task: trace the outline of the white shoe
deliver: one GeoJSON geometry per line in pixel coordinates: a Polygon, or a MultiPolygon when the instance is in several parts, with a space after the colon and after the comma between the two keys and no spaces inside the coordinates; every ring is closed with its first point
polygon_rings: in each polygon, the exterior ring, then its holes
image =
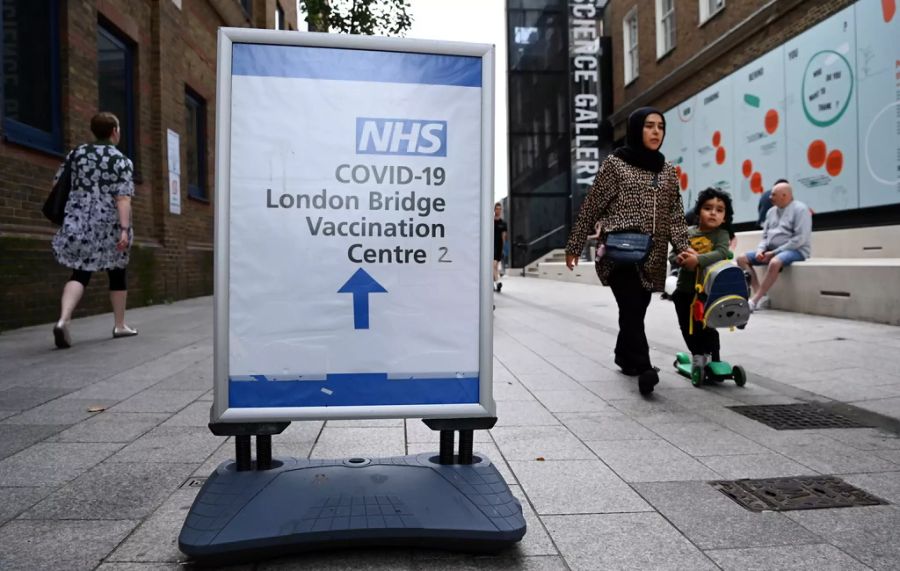
{"type": "Polygon", "coordinates": [[[758,308],[758,304],[751,299],[749,299],[748,302],[749,309],[751,313],[755,312],[758,308]]]}
{"type": "Polygon", "coordinates": [[[701,368],[705,367],[708,362],[707,356],[699,354],[692,356],[692,368],[701,368]]]}
{"type": "Polygon", "coordinates": [[[757,309],[766,309],[770,308],[770,300],[768,296],[764,295],[759,301],[756,305],[757,305],[757,309]]]}

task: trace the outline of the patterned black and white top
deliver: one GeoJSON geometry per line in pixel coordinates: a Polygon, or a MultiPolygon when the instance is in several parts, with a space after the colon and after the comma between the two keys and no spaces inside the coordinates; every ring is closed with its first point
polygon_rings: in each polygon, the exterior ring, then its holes
{"type": "MultiPolygon", "coordinates": [[[[677,253],[689,247],[686,222],[675,170],[671,163],[666,162],[658,177],[658,188],[653,185],[654,173],[629,164],[617,157],[610,155],[603,163],[584,201],[566,247],[566,254],[579,256],[583,248],[587,235],[593,232],[596,222],[601,222],[601,241],[605,241],[606,233],[629,230],[652,234],[652,245],[648,258],[639,269],[642,286],[649,291],[663,291],[665,282],[668,245],[670,241],[677,253]]],[[[606,259],[599,259],[596,266],[597,273],[603,285],[608,285],[608,279],[614,264],[606,259]]]]}
{"type": "MultiPolygon", "coordinates": [[[[133,238],[133,229],[129,229],[129,247],[122,251],[117,251],[116,247],[121,231],[116,203],[116,196],[134,196],[133,163],[110,143],[91,143],[78,146],[69,153],[66,160],[71,162],[72,182],[63,224],[52,240],[52,246],[56,259],[61,265],[74,269],[90,271],[124,268],[128,265],[130,248],[133,238]]],[[[54,179],[54,185],[63,172],[64,163],[58,170],[54,179]]]]}

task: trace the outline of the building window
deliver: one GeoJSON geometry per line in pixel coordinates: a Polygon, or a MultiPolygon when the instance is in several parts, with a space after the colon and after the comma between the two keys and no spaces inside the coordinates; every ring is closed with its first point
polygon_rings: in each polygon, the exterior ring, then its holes
{"type": "Polygon", "coordinates": [[[121,138],[117,146],[120,151],[137,163],[135,152],[134,75],[134,47],[126,39],[118,35],[110,28],[101,23],[98,27],[98,83],[99,109],[116,115],[120,123],[121,138]]]}
{"type": "Polygon", "coordinates": [[[185,90],[185,125],[186,135],[185,139],[187,183],[189,196],[207,201],[206,179],[206,105],[203,99],[188,89],[185,90]]]}
{"type": "Polygon", "coordinates": [[[59,0],[3,0],[0,15],[0,34],[2,38],[2,62],[3,75],[2,90],[2,125],[4,136],[7,140],[43,150],[58,153],[62,151],[62,122],[60,98],[59,0]]]}
{"type": "Polygon", "coordinates": [[[626,16],[623,20],[623,43],[624,65],[624,77],[626,85],[630,83],[636,79],[638,75],[638,30],[637,7],[636,5],[626,16]]]}
{"type": "Polygon", "coordinates": [[[675,15],[675,0],[656,0],[657,59],[661,57],[673,49],[675,45],[676,24],[675,15]]]}
{"type": "Polygon", "coordinates": [[[725,0],[699,0],[699,5],[700,25],[704,23],[710,18],[725,8],[725,0]]]}
{"type": "Polygon", "coordinates": [[[275,7],[275,30],[285,30],[284,11],[278,2],[276,2],[275,7]]]}

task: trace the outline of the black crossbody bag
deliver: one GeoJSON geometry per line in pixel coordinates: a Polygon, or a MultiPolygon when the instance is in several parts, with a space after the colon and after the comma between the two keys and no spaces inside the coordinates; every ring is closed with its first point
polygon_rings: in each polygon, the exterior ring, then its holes
{"type": "MultiPolygon", "coordinates": [[[[618,264],[640,264],[646,261],[652,246],[652,235],[634,231],[622,231],[607,234],[605,242],[605,252],[604,257],[618,264]]],[[[658,198],[655,192],[653,205],[653,233],[655,233],[656,205],[658,198]]],[[[657,172],[653,179],[654,192],[659,188],[659,176],[657,172]]]]}
{"type": "Polygon", "coordinates": [[[42,212],[49,221],[56,225],[60,226],[63,224],[65,216],[65,209],[71,189],[71,165],[68,157],[64,163],[64,168],[59,178],[56,182],[48,196],[42,208],[42,212]]]}

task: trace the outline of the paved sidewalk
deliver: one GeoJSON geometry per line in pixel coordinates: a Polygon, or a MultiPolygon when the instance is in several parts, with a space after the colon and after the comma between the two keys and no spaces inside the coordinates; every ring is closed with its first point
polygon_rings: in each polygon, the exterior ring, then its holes
{"type": "MultiPolygon", "coordinates": [[[[499,556],[485,557],[409,549],[315,554],[234,567],[251,570],[300,569],[694,569],[900,569],[900,328],[773,311],[756,313],[746,331],[722,334],[724,356],[747,367],[751,379],[742,390],[730,382],[697,390],[671,371],[672,354],[683,346],[671,304],[654,298],[647,321],[655,363],[662,368],[660,385],[650,400],[639,397],[635,381],[616,372],[611,356],[616,330],[616,309],[608,288],[508,276],[502,294],[495,295],[494,390],[500,421],[490,433],[476,433],[476,449],[494,461],[523,504],[529,528],[520,546],[499,556]],[[760,513],[747,511],[706,484],[709,480],[833,474],[891,503],[884,506],[760,513]],[[875,414],[869,417],[878,428],[777,431],[725,408],[732,405],[817,401],[841,401],[875,414]]],[[[233,453],[233,442],[211,435],[206,427],[212,392],[212,301],[211,297],[129,311],[129,322],[141,330],[138,338],[111,340],[111,315],[76,320],[72,350],[54,350],[49,324],[0,334],[0,570],[139,570],[184,568],[176,539],[197,488],[181,487],[191,476],[206,476],[233,453]]],[[[437,437],[416,420],[297,422],[272,441],[275,455],[322,458],[402,455],[437,449],[437,437]]]]}

